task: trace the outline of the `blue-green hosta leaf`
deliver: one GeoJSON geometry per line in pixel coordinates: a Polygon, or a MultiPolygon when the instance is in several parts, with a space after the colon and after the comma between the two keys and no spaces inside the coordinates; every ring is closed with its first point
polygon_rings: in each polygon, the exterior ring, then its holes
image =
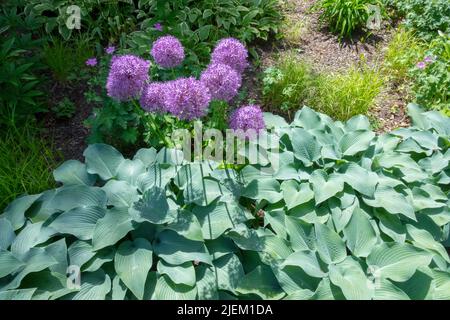
{"type": "Polygon", "coordinates": [[[396,283],[396,286],[404,292],[413,300],[425,300],[432,299],[434,291],[433,279],[433,275],[430,269],[427,270],[420,268],[414,274],[410,279],[404,282],[396,283]]]}
{"type": "Polygon", "coordinates": [[[123,283],[118,275],[116,275],[113,280],[112,283],[112,291],[111,300],[116,301],[126,300],[125,299],[128,289],[124,283],[123,283]]]}
{"type": "Polygon", "coordinates": [[[292,248],[296,251],[309,250],[315,250],[315,242],[316,240],[314,232],[314,226],[299,219],[290,216],[286,216],[286,228],[292,248]]]}
{"type": "Polygon", "coordinates": [[[310,299],[313,300],[344,300],[345,298],[344,294],[343,294],[341,289],[333,284],[328,277],[322,279],[322,280],[317,287],[317,288],[314,294],[310,299]]]}
{"type": "Polygon", "coordinates": [[[409,296],[399,288],[390,280],[382,278],[374,278],[374,285],[375,291],[373,300],[410,300],[409,296]]]}
{"type": "Polygon", "coordinates": [[[284,266],[279,263],[273,263],[271,266],[272,270],[276,277],[280,285],[284,291],[288,294],[292,294],[301,290],[307,290],[314,291],[317,287],[321,279],[309,275],[301,268],[297,266],[293,266],[289,265],[284,266]]]}
{"type": "Polygon", "coordinates": [[[139,176],[147,171],[144,165],[141,160],[137,159],[136,160],[132,160],[126,159],[121,163],[117,169],[117,174],[116,178],[121,181],[125,181],[132,185],[136,185],[139,176]]]}
{"type": "MultiPolygon", "coordinates": [[[[16,289],[20,287],[21,282],[28,274],[41,271],[45,269],[58,263],[53,257],[42,248],[31,248],[20,260],[26,265],[22,268],[20,268],[20,271],[15,274],[14,278],[11,282],[4,286],[0,288],[0,291],[5,290],[12,289],[16,289]]],[[[9,263],[14,264],[14,261],[9,263]]]]}
{"type": "Polygon", "coordinates": [[[110,277],[101,270],[91,273],[83,273],[81,276],[81,287],[79,291],[71,298],[74,300],[105,300],[106,296],[111,290],[111,281],[110,277]]]}
{"type": "Polygon", "coordinates": [[[230,199],[234,197],[231,191],[217,181],[209,178],[204,179],[200,179],[194,180],[186,185],[183,195],[186,203],[194,203],[200,206],[207,206],[219,198],[230,199]]]}
{"type": "Polygon", "coordinates": [[[329,277],[332,283],[340,288],[347,300],[371,300],[374,294],[374,286],[366,276],[359,263],[353,257],[347,257],[345,260],[336,265],[329,265],[329,277]]]}
{"type": "Polygon", "coordinates": [[[125,181],[109,180],[101,189],[106,193],[107,197],[107,204],[111,206],[120,207],[130,207],[134,203],[139,200],[139,195],[136,187],[129,184],[129,183],[125,181]]]}
{"type": "Polygon", "coordinates": [[[349,163],[343,171],[342,178],[347,185],[351,186],[355,190],[364,195],[371,197],[374,195],[375,189],[378,182],[378,175],[363,168],[355,163],[349,163]]]}
{"type": "Polygon", "coordinates": [[[407,232],[409,236],[412,240],[412,244],[417,247],[423,249],[428,250],[440,256],[450,264],[450,259],[448,254],[446,250],[442,244],[436,241],[433,237],[427,230],[419,229],[413,226],[408,224],[406,226],[407,232]]]}
{"type": "Polygon", "coordinates": [[[92,186],[96,180],[96,176],[88,173],[87,170],[86,165],[82,163],[77,160],[70,160],[65,162],[54,171],[53,174],[55,181],[62,183],[64,186],[77,185],[85,185],[92,186]]]}
{"type": "Polygon", "coordinates": [[[265,125],[267,129],[277,128],[282,127],[287,127],[289,126],[285,119],[277,115],[272,114],[272,113],[265,112],[263,113],[264,121],[265,125]]]}
{"type": "Polygon", "coordinates": [[[106,194],[101,188],[95,187],[91,187],[83,185],[78,185],[74,186],[70,186],[58,189],[56,193],[52,199],[48,203],[46,207],[63,211],[68,211],[75,208],[80,207],[84,207],[93,206],[102,207],[106,208],[107,199],[106,194]]]}
{"type": "Polygon", "coordinates": [[[327,226],[322,224],[316,223],[315,226],[315,233],[317,240],[316,244],[317,246],[317,250],[321,259],[326,263],[329,264],[342,262],[347,256],[345,244],[344,242],[338,234],[327,226]]]}
{"type": "Polygon", "coordinates": [[[128,212],[127,208],[114,208],[109,210],[108,210],[103,218],[99,219],[95,227],[93,235],[92,242],[94,250],[98,250],[115,244],[120,240],[126,236],[134,227],[132,223],[132,219],[128,212]]]}
{"type": "Polygon", "coordinates": [[[70,234],[75,236],[81,240],[91,240],[93,235],[96,224],[99,219],[103,218],[106,212],[106,209],[99,207],[80,207],[67,211],[57,217],[49,226],[61,234],[70,234]]]}
{"type": "Polygon", "coordinates": [[[247,274],[242,279],[235,291],[241,294],[253,294],[257,295],[263,299],[274,299],[274,300],[282,298],[285,294],[281,288],[275,276],[272,271],[268,266],[260,265],[254,269],[254,270],[247,274]]]}
{"type": "Polygon", "coordinates": [[[4,250],[0,250],[0,278],[2,278],[10,274],[14,273],[24,266],[25,264],[14,256],[11,252],[4,250]]]}
{"type": "Polygon", "coordinates": [[[304,272],[313,277],[322,278],[328,274],[323,271],[319,261],[320,260],[316,252],[312,251],[297,251],[288,256],[284,261],[280,267],[289,266],[296,266],[301,268],[304,272]]]}
{"type": "Polygon", "coordinates": [[[415,221],[417,220],[414,211],[413,207],[410,202],[408,198],[401,193],[397,191],[390,187],[382,186],[378,186],[376,190],[374,195],[374,199],[363,198],[364,202],[373,207],[378,208],[383,208],[388,212],[392,214],[400,214],[415,221]]]}
{"type": "Polygon", "coordinates": [[[418,211],[425,209],[441,208],[449,206],[445,203],[449,199],[442,192],[440,189],[438,189],[442,194],[445,198],[444,199],[438,195],[434,194],[433,190],[426,190],[423,188],[414,187],[412,191],[413,197],[412,202],[415,210],[418,211]],[[441,200],[446,201],[444,202],[439,202],[435,200],[441,200]]]}
{"type": "Polygon", "coordinates": [[[186,262],[180,265],[172,265],[168,263],[164,262],[164,260],[159,260],[157,266],[157,270],[160,275],[166,275],[176,284],[183,284],[191,287],[196,284],[196,277],[193,262],[186,262]]]}
{"type": "Polygon", "coordinates": [[[360,208],[356,208],[353,212],[352,218],[344,229],[343,231],[346,239],[347,246],[355,256],[360,257],[367,257],[378,240],[376,233],[373,227],[365,213],[360,208]]]}
{"type": "Polygon", "coordinates": [[[232,229],[237,225],[246,221],[247,219],[243,209],[238,205],[233,203],[217,201],[205,207],[195,207],[193,211],[201,226],[202,234],[205,239],[216,239],[222,235],[226,230],[232,229]]]}
{"type": "Polygon", "coordinates": [[[188,211],[184,210],[180,210],[175,221],[167,226],[167,228],[175,231],[179,234],[188,239],[196,241],[202,241],[204,240],[202,232],[202,227],[196,216],[192,213],[188,211]]]}
{"type": "Polygon", "coordinates": [[[450,272],[445,272],[441,271],[433,270],[434,282],[435,288],[433,296],[433,299],[438,300],[450,300],[450,272]]]}
{"type": "Polygon", "coordinates": [[[174,149],[162,148],[158,153],[156,157],[156,159],[157,163],[164,164],[177,165],[181,165],[184,161],[184,155],[182,151],[180,150],[174,149]]]}
{"type": "Polygon", "coordinates": [[[335,198],[330,199],[328,203],[330,208],[332,218],[335,228],[337,232],[341,232],[345,228],[349,222],[352,216],[355,209],[359,207],[359,202],[356,197],[352,196],[346,197],[350,194],[345,193],[340,197],[340,201],[335,198]],[[354,201],[346,208],[347,202],[344,206],[344,200],[354,201]],[[346,207],[343,210],[342,206],[346,207]]]}
{"type": "Polygon", "coordinates": [[[231,238],[238,247],[243,250],[262,251],[264,247],[264,238],[259,236],[257,232],[253,229],[249,229],[245,224],[240,224],[227,233],[227,237],[231,238]]]}
{"type": "Polygon", "coordinates": [[[267,235],[263,237],[264,244],[264,248],[260,255],[263,262],[270,264],[274,260],[283,260],[287,258],[293,251],[288,245],[287,241],[277,236],[273,235],[267,235]]]}
{"type": "Polygon", "coordinates": [[[374,139],[375,135],[372,131],[362,130],[358,130],[346,133],[339,141],[339,147],[341,151],[344,156],[353,156],[368,149],[369,146],[373,139],[374,139]]]}
{"type": "Polygon", "coordinates": [[[5,218],[9,220],[15,231],[21,228],[26,222],[25,213],[32,205],[35,201],[41,197],[41,194],[37,195],[23,196],[16,199],[8,205],[4,212],[4,214],[0,216],[1,218],[5,218]]]}
{"type": "Polygon", "coordinates": [[[209,176],[213,169],[206,163],[193,163],[191,164],[187,164],[181,167],[177,172],[176,176],[174,180],[175,184],[181,189],[185,189],[185,188],[189,187],[189,184],[196,183],[196,181],[201,180],[205,177],[209,176]]]}
{"type": "Polygon", "coordinates": [[[50,244],[45,247],[45,251],[58,263],[49,267],[49,270],[54,274],[58,274],[62,276],[66,276],[68,264],[67,256],[68,252],[65,238],[57,241],[50,244]]]}
{"type": "Polygon", "coordinates": [[[177,172],[177,168],[170,166],[158,164],[154,164],[149,167],[148,171],[142,174],[137,177],[136,185],[137,185],[139,190],[143,193],[150,189],[154,187],[158,187],[165,190],[166,185],[176,176],[177,172]]]}
{"type": "Polygon", "coordinates": [[[338,193],[343,191],[344,187],[344,182],[341,175],[335,174],[327,175],[325,171],[321,170],[317,170],[313,172],[310,178],[310,181],[313,187],[315,197],[316,205],[317,205],[325,201],[334,196],[338,193]]]}
{"type": "Polygon", "coordinates": [[[269,210],[265,211],[264,218],[264,225],[266,228],[269,224],[271,227],[277,235],[283,239],[287,240],[286,223],[285,221],[286,215],[284,210],[280,208],[280,209],[269,210]]]}
{"type": "Polygon", "coordinates": [[[167,275],[163,275],[158,278],[156,285],[154,296],[155,300],[194,300],[197,295],[197,286],[189,286],[181,284],[175,284],[167,275]]]}
{"type": "Polygon", "coordinates": [[[100,269],[105,264],[112,261],[114,258],[115,253],[115,249],[113,247],[109,247],[100,250],[96,252],[95,256],[89,261],[86,263],[82,269],[83,272],[94,272],[100,269]]]}
{"type": "Polygon", "coordinates": [[[33,295],[37,289],[38,288],[34,288],[30,289],[21,289],[4,291],[0,292],[0,301],[3,300],[31,300],[33,295]]]}
{"type": "Polygon", "coordinates": [[[297,206],[307,202],[314,199],[314,193],[308,183],[303,183],[299,184],[298,182],[293,180],[285,181],[281,184],[281,189],[283,193],[283,197],[286,203],[286,205],[289,210],[297,206]]]}
{"type": "Polygon", "coordinates": [[[280,189],[280,185],[278,181],[274,179],[262,179],[260,180],[254,180],[242,191],[242,196],[252,199],[257,200],[266,200],[270,203],[276,203],[282,199],[282,195],[280,189]]]}
{"type": "Polygon", "coordinates": [[[125,161],[124,157],[114,148],[108,145],[102,144],[93,144],[86,149],[83,154],[85,158],[86,162],[87,168],[88,173],[93,174],[98,174],[101,179],[106,181],[116,176],[119,167],[123,161],[125,161]]]}
{"type": "Polygon", "coordinates": [[[74,241],[76,242],[72,243],[68,249],[68,253],[69,257],[70,265],[78,266],[81,270],[81,267],[95,256],[95,253],[93,249],[93,246],[86,241],[74,241]]]}
{"type": "Polygon", "coordinates": [[[241,261],[239,259],[235,254],[228,254],[214,261],[214,268],[217,280],[218,289],[223,290],[229,291],[234,293],[235,288],[236,288],[244,276],[245,276],[241,261]]]}
{"type": "Polygon", "coordinates": [[[295,126],[301,127],[307,130],[314,129],[322,129],[322,128],[324,124],[321,120],[320,116],[313,110],[310,108],[306,106],[304,106],[301,110],[297,111],[294,117],[294,120],[292,124],[295,126]]]}
{"type": "Polygon", "coordinates": [[[367,258],[366,262],[374,271],[376,277],[387,278],[394,281],[403,282],[411,278],[411,277],[419,267],[426,266],[430,264],[432,258],[432,254],[408,244],[390,244],[384,243],[375,247],[367,258]]]}
{"type": "Polygon", "coordinates": [[[231,253],[235,253],[239,251],[238,247],[236,246],[232,240],[226,237],[219,237],[218,239],[212,240],[206,240],[205,243],[208,250],[208,251],[212,257],[213,261],[218,259],[221,257],[231,253]]]}
{"type": "Polygon", "coordinates": [[[151,148],[147,149],[146,148],[138,150],[133,159],[133,160],[137,160],[138,159],[147,167],[148,167],[156,162],[157,151],[155,148],[151,148]]]}
{"type": "Polygon", "coordinates": [[[37,245],[45,242],[57,233],[57,231],[47,226],[44,226],[43,222],[33,224],[29,222],[16,237],[11,246],[11,251],[15,256],[20,258],[25,255],[26,255],[29,250],[37,245]]]}
{"type": "Polygon", "coordinates": [[[114,259],[115,270],[120,278],[131,291],[138,299],[143,299],[144,295],[145,284],[148,273],[152,266],[152,246],[146,239],[137,239],[132,242],[128,241],[124,242],[119,246],[114,259]]]}
{"type": "Polygon", "coordinates": [[[298,301],[309,300],[314,294],[314,292],[310,290],[306,289],[303,289],[295,291],[294,292],[287,295],[283,300],[293,300],[298,301]]]}
{"type": "Polygon", "coordinates": [[[0,250],[7,250],[14,240],[16,236],[14,232],[14,229],[10,221],[5,218],[0,218],[0,231],[1,229],[0,236],[0,250]]]}
{"type": "Polygon", "coordinates": [[[153,245],[154,251],[157,255],[168,263],[178,265],[189,261],[191,262],[196,261],[210,264],[212,263],[211,258],[203,242],[190,240],[183,237],[174,231],[170,230],[165,230],[159,233],[153,245]]]}
{"type": "Polygon", "coordinates": [[[128,211],[135,221],[140,222],[147,221],[154,224],[161,224],[170,223],[174,221],[176,217],[176,210],[171,210],[169,203],[167,199],[165,190],[157,187],[153,187],[145,192],[141,200],[134,204],[135,205],[128,211]]]}
{"type": "Polygon", "coordinates": [[[321,154],[321,147],[318,143],[315,137],[305,130],[300,128],[293,128],[291,134],[291,142],[293,149],[295,157],[301,161],[302,161],[305,166],[310,166],[320,158],[321,154]]]}
{"type": "Polygon", "coordinates": [[[357,115],[348,120],[345,124],[345,131],[351,132],[350,131],[364,130],[368,131],[372,129],[371,128],[370,122],[368,118],[362,115],[357,115]]]}
{"type": "Polygon", "coordinates": [[[216,275],[212,268],[205,265],[201,265],[195,268],[197,281],[196,284],[198,294],[197,298],[200,300],[218,300],[219,298],[216,275]]]}

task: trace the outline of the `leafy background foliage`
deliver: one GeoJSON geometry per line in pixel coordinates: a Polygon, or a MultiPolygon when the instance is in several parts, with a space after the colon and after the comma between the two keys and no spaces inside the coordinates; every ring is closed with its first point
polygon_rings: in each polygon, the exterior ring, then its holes
{"type": "Polygon", "coordinates": [[[448,205],[450,121],[436,112],[424,112],[412,104],[408,109],[415,125],[379,136],[371,132],[367,118],[359,115],[346,122],[333,122],[329,117],[304,107],[289,125],[278,116],[266,113],[266,122],[272,134],[281,137],[280,167],[272,173],[261,171],[259,164],[225,169],[217,163],[185,163],[182,152],[171,149],[141,149],[130,161],[109,145],[97,144],[89,146],[84,153],[85,162],[67,161],[53,173],[61,187],[36,195],[23,196],[11,203],[0,218],[0,298],[48,299],[232,299],[236,298],[289,299],[450,299],[449,257],[443,244],[448,245],[450,214],[448,205]],[[81,266],[81,289],[66,288],[66,268],[69,264],[81,266]]]}

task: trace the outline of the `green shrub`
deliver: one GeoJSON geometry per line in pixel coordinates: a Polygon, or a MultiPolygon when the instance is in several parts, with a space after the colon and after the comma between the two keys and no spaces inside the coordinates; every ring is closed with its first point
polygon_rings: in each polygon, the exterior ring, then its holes
{"type": "Polygon", "coordinates": [[[354,66],[340,73],[323,74],[319,77],[316,94],[308,100],[310,105],[315,105],[318,111],[325,113],[338,120],[346,120],[358,114],[366,114],[375,101],[381,90],[383,83],[382,77],[378,71],[365,66],[361,68],[354,66]]]}
{"type": "Polygon", "coordinates": [[[395,81],[400,82],[408,79],[410,75],[409,74],[410,69],[420,60],[424,53],[424,48],[425,44],[415,37],[412,31],[409,31],[404,28],[400,28],[395,33],[387,48],[384,58],[384,65],[387,76],[395,81]]]}
{"type": "Polygon", "coordinates": [[[355,31],[364,29],[370,17],[369,14],[369,5],[374,5],[379,6],[380,10],[384,8],[382,2],[378,0],[320,0],[313,6],[313,10],[317,11],[321,11],[320,20],[327,23],[331,31],[338,34],[341,38],[345,37],[348,38],[352,36],[355,31]]]}
{"type": "MultiPolygon", "coordinates": [[[[0,256],[3,262],[0,277],[0,299],[197,299],[450,299],[450,258],[441,242],[448,240],[450,217],[448,194],[450,180],[448,148],[450,144],[450,121],[436,112],[423,113],[416,105],[410,105],[409,110],[415,126],[377,136],[370,130],[368,118],[358,116],[345,123],[337,122],[306,107],[297,113],[291,126],[275,115],[266,114],[266,125],[274,129],[267,135],[280,137],[280,168],[272,167],[273,171],[261,171],[261,165],[251,164],[235,169],[229,165],[227,169],[216,163],[184,163],[180,151],[168,149],[141,149],[131,161],[126,159],[112,147],[100,144],[89,146],[85,153],[86,163],[67,161],[54,172],[55,179],[63,186],[38,195],[19,198],[10,204],[0,219],[2,238],[0,256]],[[78,279],[76,265],[81,269],[80,287],[67,285],[68,266],[71,281],[78,279]]],[[[267,148],[268,143],[260,143],[260,148],[267,148]]]]}
{"type": "Polygon", "coordinates": [[[69,98],[65,97],[55,105],[52,109],[57,118],[72,118],[74,115],[76,111],[76,107],[75,105],[69,98]]]}
{"type": "Polygon", "coordinates": [[[57,156],[50,145],[37,136],[37,129],[29,123],[18,128],[9,128],[1,132],[0,147],[0,209],[3,209],[7,204],[20,195],[25,193],[30,194],[38,193],[55,186],[51,172],[57,165],[57,156]]]}

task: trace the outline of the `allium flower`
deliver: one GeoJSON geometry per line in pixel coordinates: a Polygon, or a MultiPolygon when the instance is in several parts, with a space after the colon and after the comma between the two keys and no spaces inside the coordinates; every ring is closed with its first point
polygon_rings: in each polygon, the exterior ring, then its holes
{"type": "Polygon", "coordinates": [[[149,112],[162,112],[166,111],[164,105],[164,96],[166,84],[162,83],[155,82],[151,83],[144,88],[140,100],[140,104],[142,108],[149,112]]]}
{"type": "Polygon", "coordinates": [[[243,135],[237,134],[242,138],[248,137],[249,138],[254,138],[259,132],[265,128],[265,124],[262,111],[260,107],[256,105],[248,105],[235,110],[230,117],[229,124],[231,129],[236,130],[243,130],[243,135]]]}
{"type": "Polygon", "coordinates": [[[108,96],[109,96],[119,101],[126,101],[140,96],[144,84],[149,80],[148,71],[149,73],[150,62],[133,55],[124,55],[122,56],[114,56],[111,61],[111,64],[106,86],[108,96]]]}
{"type": "Polygon", "coordinates": [[[105,52],[110,55],[112,55],[115,51],[116,47],[115,49],[115,46],[107,46],[109,47],[105,48],[105,52]]]}
{"type": "Polygon", "coordinates": [[[158,65],[164,68],[172,68],[178,66],[184,60],[185,56],[184,49],[182,45],[178,39],[172,36],[163,36],[158,39],[154,42],[152,47],[151,54],[158,65]]]}
{"type": "Polygon", "coordinates": [[[248,61],[247,60],[248,56],[248,52],[244,45],[236,39],[232,38],[227,38],[221,40],[217,45],[214,50],[212,54],[212,63],[217,64],[219,63],[228,65],[233,68],[240,73],[242,73],[248,65],[248,61]]]}
{"type": "Polygon", "coordinates": [[[417,68],[422,70],[426,68],[426,63],[422,61],[416,64],[417,68]]]}
{"type": "Polygon", "coordinates": [[[242,82],[241,75],[237,73],[234,69],[227,65],[223,64],[212,64],[214,65],[209,65],[207,69],[202,73],[200,79],[208,88],[210,92],[212,99],[223,100],[228,102],[234,98],[237,94],[242,82]]]}
{"type": "Polygon", "coordinates": [[[163,30],[162,24],[161,23],[158,23],[154,24],[154,29],[155,29],[162,32],[163,30]]]}
{"type": "Polygon", "coordinates": [[[432,56],[425,56],[424,60],[422,60],[426,63],[433,63],[435,60],[436,59],[432,56]]]}
{"type": "Polygon", "coordinates": [[[165,98],[164,104],[167,110],[174,115],[183,120],[191,120],[199,118],[205,115],[210,102],[211,98],[208,88],[201,82],[192,77],[188,78],[182,78],[168,82],[165,88],[165,98]]]}
{"type": "Polygon", "coordinates": [[[94,56],[93,58],[90,58],[86,60],[85,64],[88,66],[93,67],[97,65],[97,60],[94,56]]]}

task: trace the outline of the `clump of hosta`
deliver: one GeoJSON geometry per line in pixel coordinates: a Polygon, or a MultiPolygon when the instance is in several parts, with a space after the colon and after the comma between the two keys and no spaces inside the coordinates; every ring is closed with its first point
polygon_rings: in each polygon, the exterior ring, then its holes
{"type": "Polygon", "coordinates": [[[378,136],[370,128],[367,118],[358,115],[345,123],[337,122],[306,107],[299,111],[291,124],[272,114],[263,115],[269,132],[250,142],[273,156],[270,164],[225,165],[212,162],[186,163],[181,151],[169,149],[142,149],[131,159],[126,159],[114,148],[102,144],[90,145],[85,152],[85,162],[67,161],[53,173],[61,187],[35,195],[24,196],[11,203],[0,218],[0,299],[245,299],[450,299],[450,260],[447,252],[450,217],[448,193],[450,181],[450,120],[436,112],[424,112],[412,104],[409,109],[414,125],[378,136]],[[268,143],[262,137],[279,139],[280,144],[268,143]]]}

